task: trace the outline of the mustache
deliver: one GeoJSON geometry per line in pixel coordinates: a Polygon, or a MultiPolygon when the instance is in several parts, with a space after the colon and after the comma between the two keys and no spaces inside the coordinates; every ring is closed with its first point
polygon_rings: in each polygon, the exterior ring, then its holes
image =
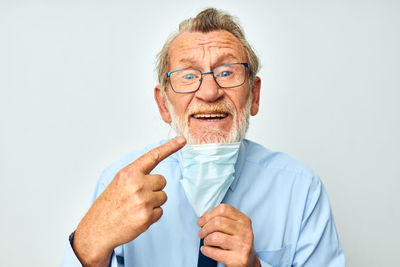
{"type": "Polygon", "coordinates": [[[195,103],[190,105],[186,113],[187,116],[190,116],[194,114],[203,113],[228,113],[234,115],[236,115],[235,109],[228,102],[222,101],[221,102],[211,103],[205,104],[207,103],[195,103]]]}

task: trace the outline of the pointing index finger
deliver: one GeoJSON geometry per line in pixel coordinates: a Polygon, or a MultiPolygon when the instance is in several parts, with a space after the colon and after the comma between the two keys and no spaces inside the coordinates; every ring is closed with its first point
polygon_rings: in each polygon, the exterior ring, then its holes
{"type": "Polygon", "coordinates": [[[179,136],[151,150],[140,157],[133,164],[138,167],[140,171],[141,171],[145,174],[149,174],[159,163],[167,157],[176,152],[183,147],[186,143],[185,137],[179,136]]]}

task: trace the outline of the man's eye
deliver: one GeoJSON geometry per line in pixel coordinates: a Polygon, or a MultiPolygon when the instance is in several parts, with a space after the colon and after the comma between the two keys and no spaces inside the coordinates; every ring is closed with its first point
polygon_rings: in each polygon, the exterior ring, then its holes
{"type": "Polygon", "coordinates": [[[231,75],[233,73],[229,71],[223,71],[221,72],[216,76],[221,77],[227,77],[231,75]]]}
{"type": "Polygon", "coordinates": [[[193,74],[187,74],[183,76],[183,78],[188,80],[195,79],[195,75],[193,74]]]}

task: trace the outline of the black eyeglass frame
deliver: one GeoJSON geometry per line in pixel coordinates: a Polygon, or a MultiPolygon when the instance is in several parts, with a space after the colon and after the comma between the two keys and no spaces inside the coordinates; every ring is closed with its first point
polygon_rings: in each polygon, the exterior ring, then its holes
{"type": "Polygon", "coordinates": [[[169,80],[169,82],[173,91],[178,94],[184,94],[196,92],[201,86],[203,78],[203,75],[208,74],[212,74],[213,78],[217,85],[221,88],[234,88],[243,85],[245,82],[247,77],[247,73],[246,68],[248,69],[249,68],[249,64],[247,63],[229,63],[231,64],[226,64],[219,66],[215,67],[212,71],[208,72],[204,72],[204,73],[199,70],[195,69],[182,69],[171,71],[166,73],[166,76],[169,80]],[[226,87],[222,86],[218,83],[217,79],[214,74],[214,70],[217,68],[230,65],[237,65],[235,64],[240,64],[244,66],[245,68],[245,76],[243,81],[241,84],[234,86],[226,87]],[[172,85],[171,79],[170,78],[171,74],[175,72],[181,71],[184,70],[195,70],[200,72],[201,73],[201,77],[199,80],[200,82],[198,88],[194,90],[186,92],[181,92],[175,91],[175,90],[172,85]]]}

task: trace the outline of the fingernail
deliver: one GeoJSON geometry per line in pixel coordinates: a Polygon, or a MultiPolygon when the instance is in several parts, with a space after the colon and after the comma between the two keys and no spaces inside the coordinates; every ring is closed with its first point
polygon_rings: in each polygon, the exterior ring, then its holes
{"type": "Polygon", "coordinates": [[[179,144],[184,144],[186,141],[184,137],[183,136],[179,136],[178,138],[177,136],[176,142],[179,144]]]}

